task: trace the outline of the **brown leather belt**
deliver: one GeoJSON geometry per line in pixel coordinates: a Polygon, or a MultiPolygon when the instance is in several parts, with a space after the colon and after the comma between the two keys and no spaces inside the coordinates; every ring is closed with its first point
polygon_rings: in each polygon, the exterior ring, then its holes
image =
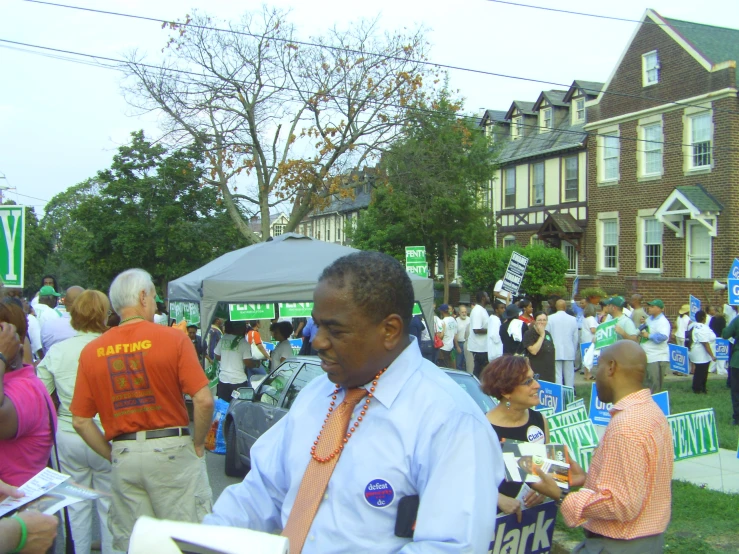
{"type": "MultiPolygon", "coordinates": [[[[190,436],[190,430],[186,426],[181,428],[165,429],[146,431],[145,440],[161,438],[179,436],[190,436]]],[[[127,433],[119,435],[113,438],[112,441],[133,440],[137,440],[137,433],[127,433]]]]}
{"type": "Polygon", "coordinates": [[[601,539],[616,540],[620,540],[618,539],[614,539],[591,531],[587,529],[583,529],[585,537],[588,538],[598,539],[603,538],[601,539]]]}

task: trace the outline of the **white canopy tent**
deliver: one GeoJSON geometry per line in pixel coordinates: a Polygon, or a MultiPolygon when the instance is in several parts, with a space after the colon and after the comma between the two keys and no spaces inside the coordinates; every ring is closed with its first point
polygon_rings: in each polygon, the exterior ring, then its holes
{"type": "MultiPolygon", "coordinates": [[[[170,301],[194,302],[200,305],[201,326],[206,329],[213,318],[219,302],[235,304],[252,303],[313,302],[313,292],[322,271],[336,259],[360,250],[321,241],[294,233],[286,233],[266,242],[259,243],[225,254],[202,267],[169,283],[168,296],[170,301]]],[[[433,303],[434,293],[432,280],[409,274],[414,289],[415,299],[420,305],[427,322],[433,322],[433,303]]]]}

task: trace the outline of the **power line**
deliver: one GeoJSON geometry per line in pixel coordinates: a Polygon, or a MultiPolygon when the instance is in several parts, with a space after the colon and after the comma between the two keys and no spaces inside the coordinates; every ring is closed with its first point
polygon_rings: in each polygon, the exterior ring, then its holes
{"type": "MultiPolygon", "coordinates": [[[[331,50],[337,50],[364,56],[372,56],[392,60],[410,62],[435,68],[466,72],[483,75],[561,87],[570,88],[570,84],[560,83],[527,77],[511,75],[454,65],[444,64],[398,56],[381,54],[348,48],[270,36],[263,36],[243,31],[196,24],[191,22],[175,22],[146,16],[102,10],[39,0],[24,0],[28,2],[41,5],[82,11],[92,13],[155,22],[159,24],[174,24],[178,26],[239,35],[296,45],[315,47],[331,50]]],[[[698,105],[677,101],[670,101],[658,98],[609,90],[599,91],[585,89],[589,92],[645,100],[661,104],[670,104],[687,107],[703,107],[698,105]]],[[[739,112],[715,109],[714,112],[729,113],[739,115],[739,112]]],[[[536,7],[523,4],[519,6],[536,7]]],[[[582,13],[576,12],[580,15],[589,15],[582,13]]]]}
{"type": "MultiPolygon", "coordinates": [[[[130,61],[84,53],[18,42],[0,38],[0,43],[6,43],[60,53],[91,58],[97,60],[102,60],[122,64],[130,65],[195,76],[203,78],[202,74],[190,71],[130,61]]],[[[583,131],[568,129],[553,129],[545,126],[526,124],[520,126],[532,129],[548,130],[550,132],[591,136],[598,136],[597,132],[581,130],[583,131]]],[[[638,143],[655,143],[667,146],[688,147],[693,145],[669,141],[652,141],[637,138],[618,136],[619,143],[624,141],[638,143]]],[[[275,89],[279,91],[288,91],[314,95],[320,93],[294,88],[260,83],[262,87],[275,89]]],[[[438,110],[423,108],[403,106],[385,102],[388,107],[402,108],[422,113],[436,114],[445,112],[438,110]]],[[[122,67],[101,64],[94,66],[119,71],[125,71],[122,67]]],[[[475,116],[459,115],[455,114],[455,118],[472,120],[477,123],[480,118],[475,116]]],[[[711,151],[739,152],[739,150],[726,147],[714,147],[711,151]]],[[[350,99],[342,95],[326,93],[321,94],[334,99],[350,99]]],[[[528,140],[549,140],[545,137],[538,138],[528,136],[528,140]]],[[[368,98],[368,102],[377,104],[382,102],[368,98]]],[[[254,85],[257,83],[242,82],[246,85],[254,85]]],[[[65,61],[78,62],[74,59],[65,59],[65,61]]],[[[35,52],[20,50],[26,53],[36,54],[35,52]]]]}

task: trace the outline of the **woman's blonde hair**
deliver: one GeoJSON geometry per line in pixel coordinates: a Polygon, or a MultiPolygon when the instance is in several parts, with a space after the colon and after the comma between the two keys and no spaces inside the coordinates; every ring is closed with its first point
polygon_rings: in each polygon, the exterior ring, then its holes
{"type": "Polygon", "coordinates": [[[71,316],[71,325],[75,330],[83,332],[95,332],[102,333],[107,330],[106,322],[108,318],[110,309],[110,302],[105,294],[96,290],[86,290],[78,296],[68,310],[71,316]]]}

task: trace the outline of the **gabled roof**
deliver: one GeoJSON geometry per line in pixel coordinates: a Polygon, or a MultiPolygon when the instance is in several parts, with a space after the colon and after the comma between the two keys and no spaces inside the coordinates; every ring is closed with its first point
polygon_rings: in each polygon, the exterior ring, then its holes
{"type": "Polygon", "coordinates": [[[505,119],[512,119],[514,110],[517,109],[525,115],[536,115],[533,110],[534,102],[530,102],[514,100],[507,112],[506,111],[505,119]]]}
{"type": "Polygon", "coordinates": [[[510,122],[506,120],[506,112],[501,110],[493,110],[487,109],[484,113],[478,124],[480,126],[485,126],[488,122],[497,123],[502,123],[506,124],[510,122]]]}
{"type": "Polygon", "coordinates": [[[537,133],[538,127],[531,133],[514,140],[507,141],[499,154],[498,163],[506,164],[533,157],[546,155],[552,153],[579,148],[583,146],[588,135],[583,128],[584,123],[572,125],[568,116],[561,124],[545,133],[537,133]]]}
{"type": "Polygon", "coordinates": [[[322,210],[318,210],[310,215],[310,218],[318,217],[329,214],[338,212],[340,214],[357,211],[369,206],[371,199],[371,192],[364,192],[364,187],[359,187],[360,191],[355,193],[354,197],[338,197],[334,198],[330,205],[326,208],[322,210]]]}
{"type": "Polygon", "coordinates": [[[597,96],[604,87],[604,83],[598,82],[579,80],[574,80],[563,99],[564,102],[571,102],[573,96],[580,91],[581,91],[585,94],[587,98],[592,98],[597,96]]]}
{"type": "Polygon", "coordinates": [[[678,34],[709,61],[714,65],[728,61],[739,61],[739,30],[707,25],[667,18],[662,19],[678,34]]]}
{"type": "Polygon", "coordinates": [[[551,90],[542,92],[535,103],[532,110],[537,111],[541,108],[541,105],[544,100],[548,101],[551,106],[568,107],[568,103],[563,100],[568,91],[562,90],[551,90]]]}
{"type": "Polygon", "coordinates": [[[716,218],[723,209],[723,205],[717,200],[701,185],[697,184],[693,186],[677,186],[655,211],[656,219],[675,232],[677,237],[683,237],[685,232],[683,221],[685,217],[698,221],[708,229],[709,235],[713,237],[717,236],[717,229],[716,218]]]}
{"type": "Polygon", "coordinates": [[[680,192],[692,205],[703,213],[720,213],[724,206],[717,200],[701,185],[698,184],[694,186],[677,186],[676,190],[680,192]]]}

